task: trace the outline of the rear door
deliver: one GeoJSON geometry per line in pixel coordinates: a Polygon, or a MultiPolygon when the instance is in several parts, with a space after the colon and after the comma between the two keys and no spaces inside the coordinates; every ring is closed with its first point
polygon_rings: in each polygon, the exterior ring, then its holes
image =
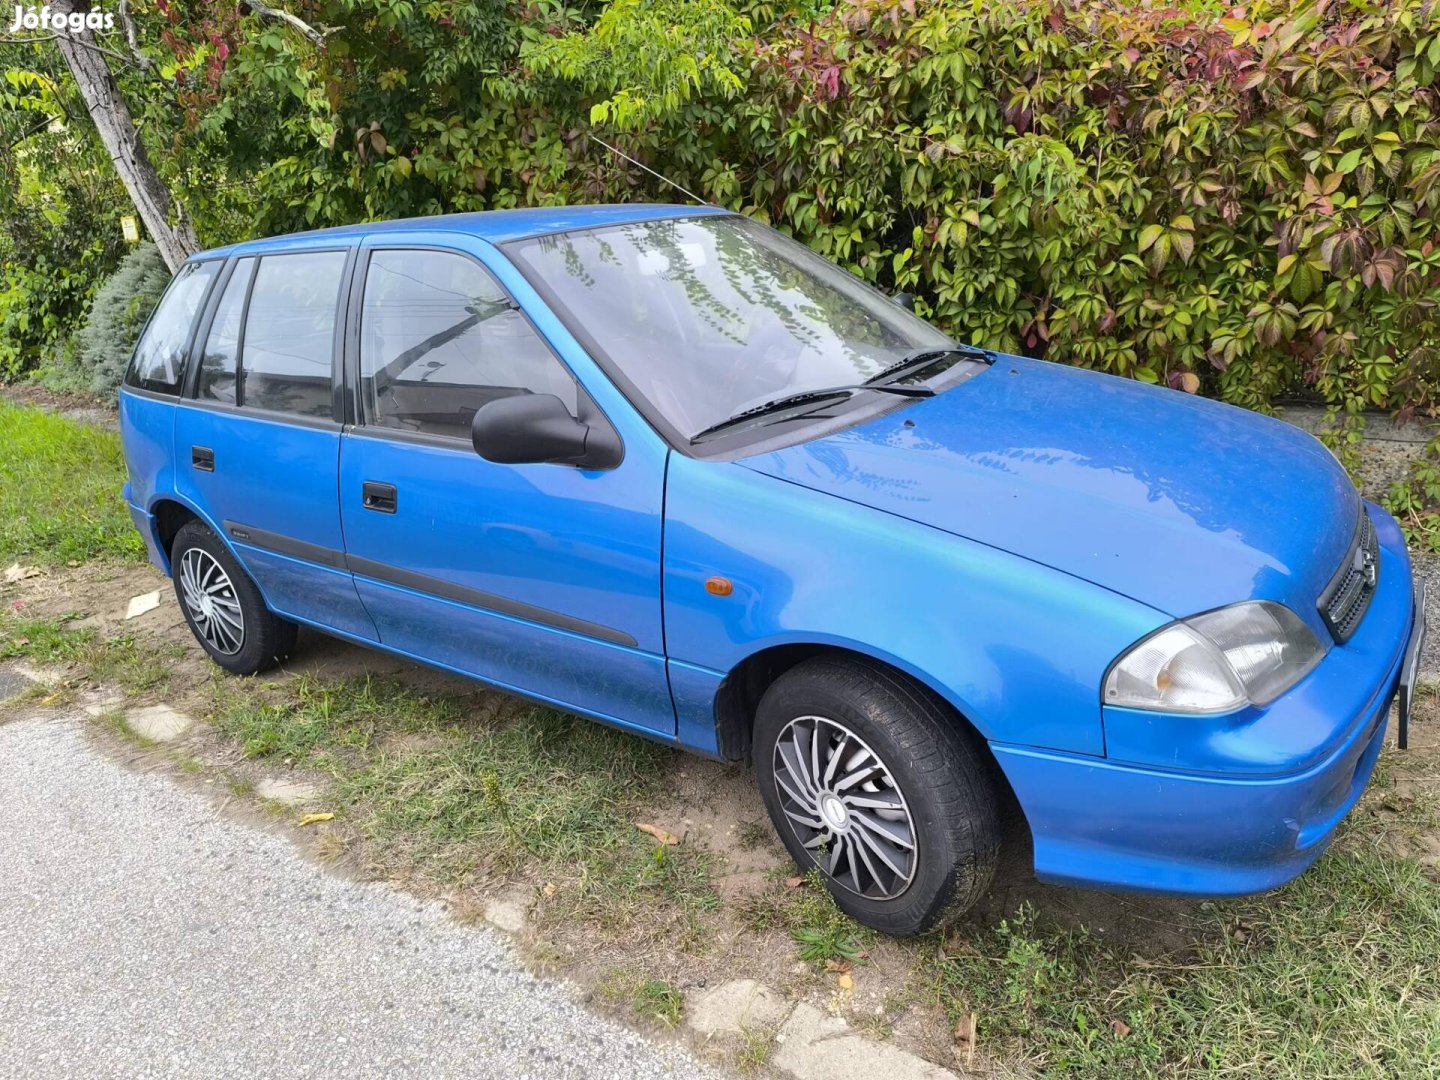
{"type": "Polygon", "coordinates": [[[553,393],[575,414],[609,422],[571,370],[578,344],[547,339],[519,304],[540,304],[507,262],[476,238],[434,234],[382,234],[365,242],[352,293],[356,425],[346,433],[341,450],[341,511],[349,568],[384,645],[598,717],[670,735],[676,725],[665,670],[660,594],[660,554],[665,455],[653,443],[628,442],[622,463],[608,470],[552,464],[501,465],[478,457],[470,442],[470,423],[478,407],[500,396],[553,393]]]}
{"type": "Polygon", "coordinates": [[[337,494],[337,474],[343,413],[338,412],[341,329],[354,248],[310,242],[232,260],[200,334],[199,359],[177,413],[175,432],[177,490],[198,505],[225,534],[275,612],[372,641],[377,636],[346,569],[337,494]]]}

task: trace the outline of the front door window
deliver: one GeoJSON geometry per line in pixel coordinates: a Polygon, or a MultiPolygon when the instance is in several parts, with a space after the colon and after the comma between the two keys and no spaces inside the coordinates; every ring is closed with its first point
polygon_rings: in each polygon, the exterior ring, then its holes
{"type": "Polygon", "coordinates": [[[540,393],[557,395],[574,414],[577,407],[576,382],[489,273],[471,259],[458,254],[420,250],[377,250],[370,258],[362,304],[360,366],[366,420],[370,425],[468,440],[475,411],[499,397],[540,393]]]}

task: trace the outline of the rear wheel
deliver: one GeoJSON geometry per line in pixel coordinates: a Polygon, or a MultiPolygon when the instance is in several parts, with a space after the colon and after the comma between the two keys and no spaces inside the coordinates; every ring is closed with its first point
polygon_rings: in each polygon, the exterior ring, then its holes
{"type": "Polygon", "coordinates": [[[289,656],[295,646],[297,626],[270,613],[256,586],[213,531],[197,520],[187,523],[178,531],[171,549],[172,577],[182,612],[197,641],[217,664],[235,674],[248,675],[263,671],[289,656]]]}
{"type": "Polygon", "coordinates": [[[889,669],[857,659],[826,656],[800,664],[775,682],[762,698],[756,718],[754,760],[760,791],[781,838],[801,869],[818,868],[840,908],[859,921],[889,934],[908,935],[934,929],[971,907],[989,885],[997,860],[1001,827],[995,786],[983,755],[948,707],[932,694],[889,669]]]}

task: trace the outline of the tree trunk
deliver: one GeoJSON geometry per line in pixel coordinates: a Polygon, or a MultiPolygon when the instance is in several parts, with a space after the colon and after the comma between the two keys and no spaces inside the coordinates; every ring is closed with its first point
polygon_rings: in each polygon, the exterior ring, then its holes
{"type": "MultiPolygon", "coordinates": [[[[190,223],[181,215],[173,226],[169,220],[174,203],[168,188],[154,168],[143,145],[128,107],[90,30],[82,30],[77,33],[58,32],[54,39],[82,96],[96,128],[140,216],[169,268],[173,272],[200,247],[190,223]]],[[[71,0],[52,0],[51,9],[63,13],[87,11],[90,4],[71,0]]]]}

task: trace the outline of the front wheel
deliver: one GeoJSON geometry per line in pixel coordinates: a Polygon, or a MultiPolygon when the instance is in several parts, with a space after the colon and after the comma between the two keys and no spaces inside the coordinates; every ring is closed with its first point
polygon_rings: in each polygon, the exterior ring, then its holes
{"type": "Polygon", "coordinates": [[[297,626],[270,613],[258,589],[215,533],[198,520],[185,524],[176,535],[170,552],[175,591],[184,617],[196,639],[217,664],[234,674],[249,675],[262,671],[287,658],[295,646],[297,626]]]}
{"type": "Polygon", "coordinates": [[[893,935],[912,935],[936,928],[969,908],[987,889],[997,861],[1001,828],[994,782],[982,754],[947,706],[927,691],[886,668],[856,659],[823,657],[803,663],[776,680],[761,700],[755,723],[754,758],[759,789],[781,839],[802,870],[818,867],[839,907],[861,923],[893,935]]]}

